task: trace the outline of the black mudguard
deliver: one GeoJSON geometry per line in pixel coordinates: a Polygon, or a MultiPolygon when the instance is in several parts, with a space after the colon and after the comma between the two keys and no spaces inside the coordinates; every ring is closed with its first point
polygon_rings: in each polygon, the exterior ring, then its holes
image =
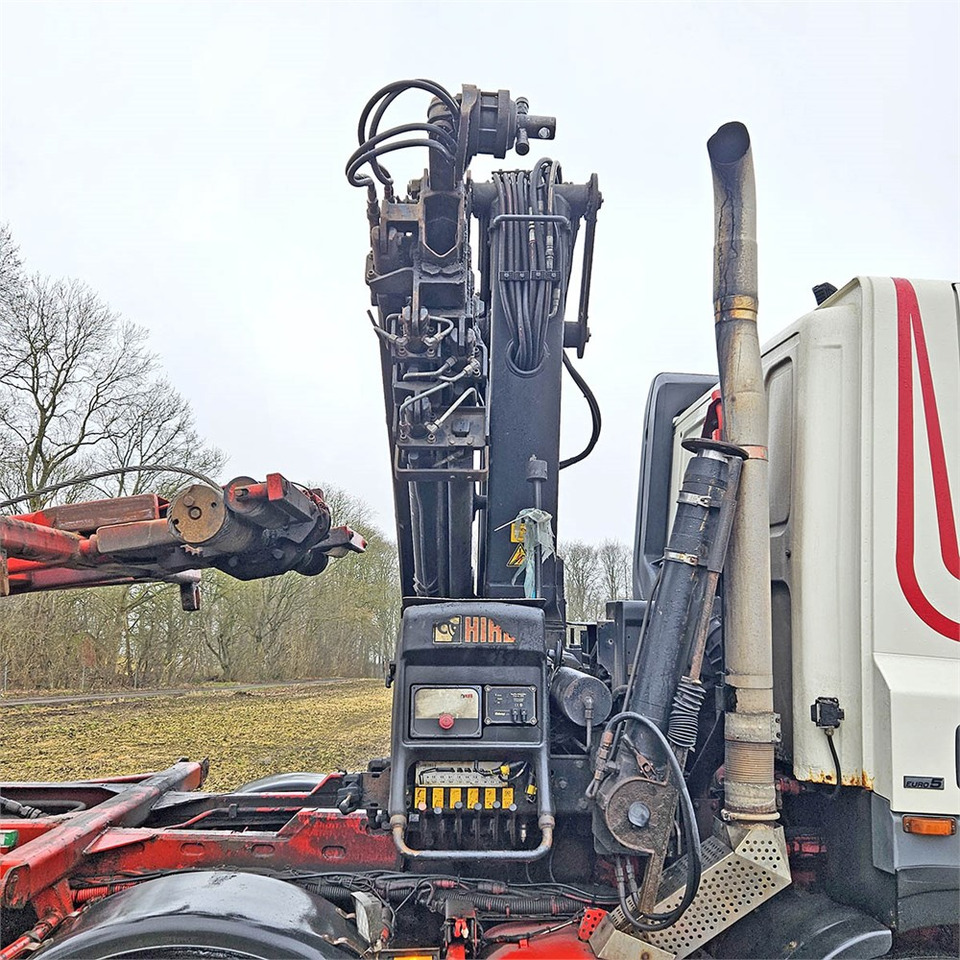
{"type": "Polygon", "coordinates": [[[181,960],[199,958],[221,960],[240,957],[267,960],[280,957],[302,960],[340,960],[359,956],[365,947],[354,928],[333,904],[290,883],[262,875],[233,872],[205,871],[173,874],[148,881],[92,904],[77,920],[42,951],[46,960],[102,960],[113,958],[181,960]]]}

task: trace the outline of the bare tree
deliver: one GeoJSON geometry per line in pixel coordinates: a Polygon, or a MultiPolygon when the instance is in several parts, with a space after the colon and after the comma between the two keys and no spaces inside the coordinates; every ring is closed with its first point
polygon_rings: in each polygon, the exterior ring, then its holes
{"type": "MultiPolygon", "coordinates": [[[[221,467],[223,456],[198,437],[189,404],[161,378],[155,357],[147,350],[145,330],[125,321],[82,282],[23,276],[19,253],[7,227],[0,227],[0,500],[33,494],[21,509],[39,509],[49,502],[139,492],[148,487],[162,494],[183,482],[180,475],[138,472],[110,477],[95,485],[82,483],[48,496],[34,493],[47,486],[88,473],[158,463],[215,474],[221,467]]],[[[79,594],[7,599],[0,627],[0,649],[4,668],[15,669],[23,683],[60,686],[83,659],[82,669],[96,664],[106,683],[119,672],[127,682],[139,683],[146,672],[157,670],[157,652],[162,650],[164,662],[175,638],[156,613],[176,590],[169,587],[142,587],[131,590],[112,588],[78,600],[79,594]],[[42,644],[30,640],[35,635],[43,638],[42,644]]]]}
{"type": "Polygon", "coordinates": [[[632,554],[628,546],[618,541],[606,540],[598,546],[577,541],[560,544],[560,553],[564,560],[565,589],[568,619],[573,622],[590,622],[604,617],[606,601],[629,598],[632,592],[632,554]]]}
{"type": "MultiPolygon", "coordinates": [[[[204,444],[197,433],[189,403],[160,376],[156,360],[146,347],[146,330],[124,320],[84,284],[76,280],[52,280],[39,275],[23,278],[19,253],[6,226],[0,229],[0,498],[20,496],[83,473],[157,462],[207,472],[218,471],[224,460],[220,452],[204,444]]],[[[75,488],[73,497],[139,492],[148,486],[161,492],[182,480],[138,473],[122,475],[95,488],[75,488]]],[[[46,500],[38,495],[29,504],[35,510],[46,500]]]]}
{"type": "Polygon", "coordinates": [[[597,603],[599,568],[596,547],[579,541],[560,544],[560,552],[564,562],[565,593],[568,619],[573,622],[587,622],[595,620],[597,616],[597,603]]]}
{"type": "MultiPolygon", "coordinates": [[[[146,348],[146,331],[122,318],[80,281],[53,281],[35,274],[20,286],[9,284],[0,313],[0,495],[7,498],[26,494],[81,473],[159,461],[206,471],[219,469],[223,459],[218,451],[205,446],[197,434],[189,404],[159,377],[155,358],[146,348]]],[[[164,478],[135,474],[95,488],[102,493],[130,492],[164,485],[164,478]]],[[[38,510],[47,500],[37,495],[29,504],[38,510]]],[[[79,487],[72,496],[79,497],[92,492],[79,487]]]]}
{"type": "MultiPolygon", "coordinates": [[[[120,411],[104,441],[95,449],[91,462],[97,470],[113,467],[155,464],[187,467],[205,474],[216,475],[226,461],[221,451],[205,443],[196,430],[194,418],[189,402],[172,388],[165,379],[155,379],[140,390],[135,403],[120,411]]],[[[111,481],[98,481],[98,489],[110,495],[136,494],[148,489],[167,496],[185,481],[182,475],[167,473],[157,474],[137,471],[119,475],[111,481]]]]}
{"type": "MultiPolygon", "coordinates": [[[[94,448],[105,441],[149,374],[152,360],[143,348],[144,332],[122,321],[86,287],[77,282],[50,281],[37,275],[28,280],[24,293],[0,319],[0,379],[2,394],[0,425],[4,469],[0,477],[3,492],[9,496],[27,493],[65,478],[67,473],[90,460],[94,448]]],[[[37,499],[30,506],[42,506],[37,499]]]]}
{"type": "Polygon", "coordinates": [[[612,540],[604,540],[597,549],[597,554],[604,605],[606,600],[625,599],[630,597],[632,592],[632,553],[625,543],[612,540]]]}
{"type": "MultiPolygon", "coordinates": [[[[0,620],[0,668],[15,687],[51,687],[186,682],[216,676],[235,679],[280,679],[336,673],[348,676],[376,674],[391,655],[400,608],[396,547],[369,521],[370,510],[361,500],[330,487],[327,497],[336,523],[350,523],[369,540],[368,554],[337,559],[321,577],[305,579],[295,573],[254,583],[240,583],[216,571],[205,572],[202,610],[186,617],[179,608],[176,588],[166,583],[7,599],[0,620]]],[[[157,463],[217,474],[223,457],[199,438],[189,405],[162,377],[142,329],[126,322],[82,283],[23,277],[17,249],[6,229],[0,229],[0,500],[30,494],[46,486],[91,472],[157,463]]],[[[148,488],[164,493],[183,482],[179,475],[134,473],[84,483],[49,496],[34,494],[28,506],[37,510],[52,500],[136,493],[148,488]]]]}
{"type": "Polygon", "coordinates": [[[19,250],[12,238],[9,228],[6,224],[0,224],[0,310],[7,311],[22,292],[23,285],[22,264],[20,259],[19,250]]]}

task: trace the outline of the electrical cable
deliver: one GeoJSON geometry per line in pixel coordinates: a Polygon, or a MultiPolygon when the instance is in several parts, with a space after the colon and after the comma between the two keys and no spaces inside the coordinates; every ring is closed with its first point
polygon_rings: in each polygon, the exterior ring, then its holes
{"type": "Polygon", "coordinates": [[[66,488],[106,477],[122,475],[129,473],[175,473],[198,479],[214,489],[223,489],[220,485],[202,473],[183,467],[168,465],[137,465],[128,467],[116,468],[83,475],[51,485],[40,488],[26,494],[0,502],[0,509],[66,488]]]}
{"type": "Polygon", "coordinates": [[[824,730],[832,757],[834,762],[836,774],[836,782],[834,788],[828,796],[830,799],[834,799],[839,795],[842,783],[841,769],[839,757],[835,747],[833,737],[834,731],[834,727],[825,727],[824,730]]]}
{"type": "Polygon", "coordinates": [[[599,438],[602,425],[600,408],[595,396],[586,381],[573,365],[567,354],[563,352],[562,357],[563,365],[580,390],[586,400],[591,413],[592,429],[590,438],[585,448],[576,456],[560,461],[558,469],[562,470],[585,459],[593,450],[599,438]]]}
{"type": "MultiPolygon", "coordinates": [[[[578,899],[585,903],[613,903],[616,899],[611,888],[602,887],[590,890],[563,882],[504,882],[480,879],[463,878],[449,874],[429,873],[415,875],[393,871],[374,871],[359,873],[291,871],[278,874],[278,878],[298,882],[312,880],[323,880],[351,887],[361,882],[368,883],[408,884],[428,880],[439,885],[443,890],[460,889],[485,894],[504,896],[514,889],[528,891],[527,897],[560,895],[570,899],[578,899]]],[[[128,880],[130,875],[124,874],[119,879],[128,880]]]]}
{"type": "Polygon", "coordinates": [[[682,821],[687,860],[686,883],[682,899],[676,907],[664,913],[635,916],[630,908],[624,889],[622,878],[618,877],[618,896],[625,919],[637,930],[643,932],[657,932],[671,926],[681,917],[695,897],[699,886],[702,873],[702,855],[694,808],[680,765],[669,743],[661,730],[652,720],[634,711],[624,711],[611,718],[605,726],[605,734],[627,720],[637,721],[651,731],[658,740],[665,756],[668,766],[678,785],[682,821]]]}

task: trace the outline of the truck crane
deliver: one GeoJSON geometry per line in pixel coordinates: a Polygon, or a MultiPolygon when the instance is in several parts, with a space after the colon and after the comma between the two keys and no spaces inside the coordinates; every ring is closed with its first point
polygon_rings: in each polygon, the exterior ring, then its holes
{"type": "MultiPolygon", "coordinates": [[[[468,168],[476,155],[525,155],[554,138],[557,122],[510,93],[415,80],[387,84],[365,104],[345,176],[367,195],[369,319],[380,356],[404,607],[387,683],[394,688],[390,754],[353,773],[279,774],[221,795],[200,791],[206,764],[181,760],[163,772],[96,782],[0,784],[2,960],[39,952],[44,958],[175,957],[668,960],[683,958],[955,956],[960,889],[960,645],[957,536],[950,481],[958,472],[957,286],[941,282],[868,277],[815,288],[817,307],[762,348],[757,333],[756,210],[749,134],[741,123],[724,124],[708,142],[716,199],[714,306],[719,376],[660,374],[651,387],[644,422],[631,600],[611,600],[599,624],[568,624],[557,538],[559,473],[588,456],[600,431],[599,405],[569,354],[587,348],[594,234],[602,201],[597,176],[569,183],[551,158],[474,182],[468,168]],[[592,438],[580,455],[560,459],[560,395],[564,375],[583,393],[593,418],[592,438]],[[385,165],[388,153],[426,148],[429,168],[402,188],[385,165]],[[428,99],[425,121],[385,125],[395,101],[412,93],[428,99]],[[581,231],[583,240],[576,319],[565,311],[581,231]]],[[[319,495],[270,475],[266,483],[196,484],[169,501],[83,505],[0,519],[5,592],[164,578],[181,584],[186,607],[196,606],[194,567],[207,564],[247,578],[321,570],[330,555],[363,546],[348,528],[332,532],[319,495]]]]}

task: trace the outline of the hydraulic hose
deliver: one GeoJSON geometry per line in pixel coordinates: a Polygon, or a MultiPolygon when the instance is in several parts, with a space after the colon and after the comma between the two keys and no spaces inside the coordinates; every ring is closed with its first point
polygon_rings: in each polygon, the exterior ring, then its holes
{"type": "Polygon", "coordinates": [[[600,408],[595,396],[586,381],[573,365],[565,351],[562,355],[563,365],[582,393],[588,405],[591,416],[591,435],[587,444],[581,452],[574,456],[560,461],[558,469],[562,470],[583,460],[592,452],[600,436],[602,422],[600,408]]]}

